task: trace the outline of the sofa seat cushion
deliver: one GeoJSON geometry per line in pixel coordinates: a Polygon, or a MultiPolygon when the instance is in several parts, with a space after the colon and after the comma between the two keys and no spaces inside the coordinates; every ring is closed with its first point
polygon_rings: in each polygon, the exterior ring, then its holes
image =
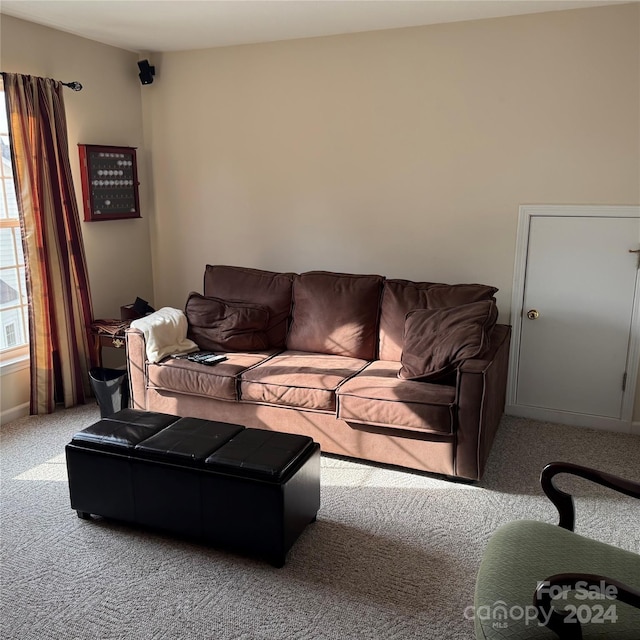
{"type": "Polygon", "coordinates": [[[247,353],[227,353],[227,360],[212,366],[205,365],[178,358],[172,358],[165,360],[160,363],[148,365],[148,384],[149,388],[192,395],[204,396],[216,399],[234,401],[238,400],[237,381],[239,374],[256,365],[267,360],[277,352],[275,349],[266,351],[247,353]]]}
{"type": "Polygon", "coordinates": [[[286,351],[243,373],[240,382],[240,397],[242,401],[280,405],[309,410],[335,412],[336,406],[336,390],[340,384],[363,369],[368,364],[365,360],[341,356],[294,351],[286,351]]]}
{"type": "Polygon", "coordinates": [[[397,378],[402,363],[393,361],[374,361],[361,372],[343,384],[338,390],[338,418],[350,422],[437,434],[449,435],[454,432],[456,409],[456,391],[454,386],[427,383],[397,378]]]}

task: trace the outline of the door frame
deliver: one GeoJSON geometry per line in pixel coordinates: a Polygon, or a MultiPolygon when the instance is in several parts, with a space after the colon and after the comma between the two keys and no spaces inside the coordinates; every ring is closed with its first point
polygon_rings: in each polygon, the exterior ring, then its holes
{"type": "Polygon", "coordinates": [[[548,421],[629,433],[640,433],[640,422],[632,422],[640,356],[640,271],[636,278],[630,337],[626,366],[627,375],[620,420],[612,418],[520,405],[516,404],[516,397],[519,361],[519,353],[524,305],[525,282],[531,220],[536,217],[619,217],[640,218],[640,206],[614,205],[520,205],[519,212],[511,308],[512,337],[510,349],[507,389],[507,398],[505,410],[507,414],[548,421]]]}

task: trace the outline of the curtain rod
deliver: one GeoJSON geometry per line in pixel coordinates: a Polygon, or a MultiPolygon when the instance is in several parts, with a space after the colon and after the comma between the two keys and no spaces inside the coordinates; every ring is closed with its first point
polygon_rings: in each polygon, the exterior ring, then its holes
{"type": "MultiPolygon", "coordinates": [[[[74,91],[81,91],[83,87],[83,86],[80,82],[76,81],[73,81],[69,82],[61,82],[62,85],[70,88],[74,91]]],[[[4,75],[6,72],[1,71],[0,74],[4,75]]]]}
{"type": "Polygon", "coordinates": [[[80,82],[76,81],[70,81],[72,82],[64,83],[66,82],[61,82],[61,84],[72,89],[74,91],[81,91],[83,87],[83,86],[80,82]]]}

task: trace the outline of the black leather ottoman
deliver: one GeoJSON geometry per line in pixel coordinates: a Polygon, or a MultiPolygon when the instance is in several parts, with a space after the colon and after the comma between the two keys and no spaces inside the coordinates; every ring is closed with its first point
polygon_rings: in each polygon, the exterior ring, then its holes
{"type": "Polygon", "coordinates": [[[320,505],[320,446],[308,437],[244,427],[226,423],[125,409],[74,435],[66,450],[71,505],[83,519],[93,514],[159,529],[242,553],[263,557],[276,566],[283,566],[288,551],[309,522],[314,521],[320,505]]]}

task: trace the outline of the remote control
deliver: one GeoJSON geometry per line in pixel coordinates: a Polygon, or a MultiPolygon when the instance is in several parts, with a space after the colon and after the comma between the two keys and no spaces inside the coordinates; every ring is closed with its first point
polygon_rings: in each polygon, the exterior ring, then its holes
{"type": "Polygon", "coordinates": [[[209,351],[202,351],[200,352],[195,352],[187,354],[183,354],[176,356],[177,358],[184,359],[200,364],[213,365],[228,359],[226,356],[209,351]]]}

